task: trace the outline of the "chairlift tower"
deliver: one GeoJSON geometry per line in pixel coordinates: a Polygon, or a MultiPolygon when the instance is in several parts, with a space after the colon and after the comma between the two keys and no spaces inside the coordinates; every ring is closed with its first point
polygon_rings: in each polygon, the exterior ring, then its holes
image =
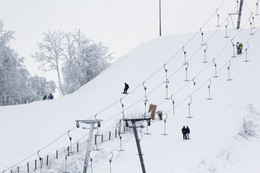
{"type": "MultiPolygon", "coordinates": [[[[136,122],[139,121],[145,121],[145,119],[148,123],[148,127],[151,123],[151,119],[150,117],[146,117],[144,118],[128,119],[123,119],[123,121],[125,121],[127,128],[128,126],[128,122],[129,120],[132,124],[132,126],[131,126],[133,129],[135,137],[138,153],[141,165],[142,171],[142,173],[146,173],[143,157],[143,155],[141,149],[140,140],[138,136],[137,128],[139,127],[136,126],[136,122]]],[[[140,126],[141,128],[143,127],[141,126],[140,126]]]]}
{"type": "Polygon", "coordinates": [[[240,5],[238,15],[237,28],[235,29],[240,29],[240,24],[241,20],[242,10],[244,0],[240,0],[240,5]]]}
{"type": "Polygon", "coordinates": [[[83,173],[87,173],[87,169],[89,165],[88,166],[89,154],[92,142],[93,134],[93,130],[94,132],[95,127],[94,127],[96,123],[97,123],[100,128],[100,124],[102,120],[94,119],[96,120],[76,120],[77,129],[78,127],[79,129],[79,124],[81,123],[85,124],[89,124],[90,125],[90,129],[89,136],[87,140],[87,149],[85,157],[84,165],[83,169],[83,173]]]}

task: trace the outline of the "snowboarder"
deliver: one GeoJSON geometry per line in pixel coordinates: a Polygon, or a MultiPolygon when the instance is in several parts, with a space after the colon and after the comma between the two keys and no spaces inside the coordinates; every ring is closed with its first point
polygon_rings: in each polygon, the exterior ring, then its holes
{"type": "Polygon", "coordinates": [[[186,140],[187,138],[186,134],[186,130],[185,126],[183,126],[182,131],[183,136],[183,140],[186,140]]]}
{"type": "Polygon", "coordinates": [[[186,139],[190,139],[190,130],[188,126],[186,128],[186,139]]]}
{"type": "Polygon", "coordinates": [[[43,100],[46,100],[47,98],[46,94],[43,98],[43,100]]]}
{"type": "Polygon", "coordinates": [[[51,92],[50,95],[48,97],[49,100],[52,100],[54,97],[51,92]]]}
{"type": "Polygon", "coordinates": [[[129,89],[129,85],[126,83],[124,83],[125,85],[124,89],[123,94],[127,94],[127,90],[129,89]]]}

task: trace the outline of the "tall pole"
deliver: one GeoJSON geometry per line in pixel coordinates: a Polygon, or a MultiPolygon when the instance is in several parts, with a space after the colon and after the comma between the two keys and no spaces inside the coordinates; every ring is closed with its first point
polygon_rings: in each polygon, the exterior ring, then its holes
{"type": "Polygon", "coordinates": [[[159,36],[161,36],[161,0],[159,0],[159,36]]]}
{"type": "MultiPolygon", "coordinates": [[[[92,142],[93,135],[95,123],[99,124],[97,125],[100,126],[100,122],[103,120],[94,119],[96,120],[76,120],[77,128],[79,128],[79,123],[88,124],[90,124],[90,129],[89,136],[87,140],[87,149],[85,157],[84,165],[83,169],[83,173],[87,173],[87,169],[89,165],[88,164],[89,158],[90,158],[89,154],[92,142]]],[[[91,161],[92,163],[92,160],[91,161]]],[[[92,167],[92,164],[91,165],[92,167]]]]}
{"type": "Polygon", "coordinates": [[[243,1],[245,0],[240,0],[240,4],[238,16],[237,27],[236,29],[239,29],[240,27],[240,25],[242,12],[243,1]]]}
{"type": "Polygon", "coordinates": [[[90,125],[90,129],[89,136],[87,142],[87,149],[85,157],[83,172],[83,173],[87,173],[88,164],[89,156],[90,148],[92,141],[93,134],[94,128],[94,124],[96,123],[91,123],[90,125]]]}
{"type": "Polygon", "coordinates": [[[142,173],[146,173],[144,162],[142,155],[141,147],[140,145],[140,141],[138,137],[137,129],[135,128],[137,128],[134,120],[130,121],[132,122],[132,125],[135,137],[137,148],[138,152],[141,165],[142,171],[142,173]]]}

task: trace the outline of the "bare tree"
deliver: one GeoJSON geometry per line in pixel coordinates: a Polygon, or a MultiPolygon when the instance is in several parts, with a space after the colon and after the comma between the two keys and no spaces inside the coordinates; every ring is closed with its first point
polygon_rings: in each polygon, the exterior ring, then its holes
{"type": "Polygon", "coordinates": [[[41,69],[45,72],[52,71],[56,71],[58,80],[58,86],[60,94],[62,95],[64,94],[63,89],[61,73],[61,69],[64,59],[64,39],[65,37],[63,33],[58,31],[59,32],[53,32],[49,31],[48,33],[44,33],[44,35],[43,42],[38,44],[38,47],[39,51],[34,54],[33,57],[36,61],[40,63],[40,65],[39,69],[41,69]]]}

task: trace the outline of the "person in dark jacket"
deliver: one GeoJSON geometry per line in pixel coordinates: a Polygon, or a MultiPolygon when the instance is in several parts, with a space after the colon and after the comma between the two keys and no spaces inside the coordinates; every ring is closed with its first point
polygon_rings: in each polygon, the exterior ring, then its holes
{"type": "Polygon", "coordinates": [[[52,100],[54,97],[51,92],[50,95],[48,97],[49,100],[52,100]]]}
{"type": "Polygon", "coordinates": [[[129,85],[126,83],[124,83],[125,85],[124,89],[123,94],[127,94],[127,90],[129,89],[129,85]]]}
{"type": "Polygon", "coordinates": [[[186,140],[187,138],[186,134],[186,130],[185,126],[183,126],[182,131],[183,136],[183,140],[186,140]]]}
{"type": "Polygon", "coordinates": [[[190,139],[190,130],[188,126],[186,128],[186,139],[190,139]]]}

